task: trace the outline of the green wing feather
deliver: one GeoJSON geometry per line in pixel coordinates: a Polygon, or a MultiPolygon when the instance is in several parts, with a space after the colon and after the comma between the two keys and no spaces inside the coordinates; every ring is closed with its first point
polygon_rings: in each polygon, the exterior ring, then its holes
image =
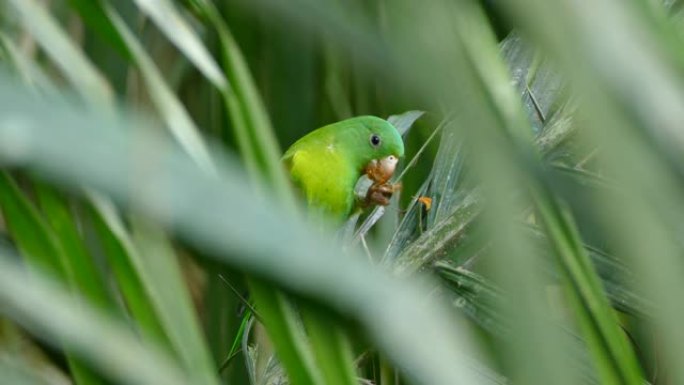
{"type": "Polygon", "coordinates": [[[354,204],[353,188],[360,175],[360,170],[356,169],[343,152],[341,148],[334,146],[333,137],[308,138],[314,143],[309,142],[291,147],[285,155],[283,159],[290,173],[291,179],[303,193],[309,207],[318,209],[328,215],[339,218],[344,218],[350,213],[354,204]]]}

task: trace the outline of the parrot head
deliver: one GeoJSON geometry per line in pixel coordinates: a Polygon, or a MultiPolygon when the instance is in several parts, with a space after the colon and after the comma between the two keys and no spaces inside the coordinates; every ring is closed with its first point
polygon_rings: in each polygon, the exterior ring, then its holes
{"type": "Polygon", "coordinates": [[[374,116],[362,116],[346,120],[345,123],[354,128],[348,131],[353,137],[353,151],[357,157],[356,161],[359,168],[367,172],[371,171],[378,175],[378,179],[389,179],[392,175],[399,159],[404,156],[404,145],[401,136],[396,128],[392,124],[385,120],[374,116]]]}

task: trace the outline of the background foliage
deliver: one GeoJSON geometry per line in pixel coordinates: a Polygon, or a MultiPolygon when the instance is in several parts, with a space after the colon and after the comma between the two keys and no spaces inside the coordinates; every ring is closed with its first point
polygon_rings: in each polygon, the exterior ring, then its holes
{"type": "Polygon", "coordinates": [[[684,384],[682,321],[684,180],[683,176],[684,64],[681,1],[645,0],[388,1],[272,0],[231,1],[217,0],[1,0],[0,5],[0,213],[0,382],[15,384],[355,384],[579,384],[684,384]],[[391,206],[364,214],[346,235],[325,234],[303,220],[279,161],[282,150],[313,128],[364,113],[388,118],[403,132],[408,154],[395,178],[404,187],[391,206]]]}

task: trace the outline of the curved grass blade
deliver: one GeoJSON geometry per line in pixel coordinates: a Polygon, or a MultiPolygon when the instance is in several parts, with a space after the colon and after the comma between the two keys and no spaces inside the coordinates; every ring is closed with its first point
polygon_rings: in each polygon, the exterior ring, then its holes
{"type": "Polygon", "coordinates": [[[111,6],[103,4],[103,10],[126,45],[133,59],[140,70],[150,95],[159,114],[173,135],[179,143],[199,164],[208,169],[213,169],[213,164],[207,148],[199,130],[193,122],[186,109],[171,90],[151,58],[126,24],[111,6]]]}
{"type": "MultiPolygon", "coordinates": [[[[156,104],[177,139],[199,163],[208,166],[211,162],[204,146],[196,136],[196,130],[180,103],[171,93],[152,63],[128,29],[111,7],[103,5],[105,13],[114,27],[121,36],[141,70],[156,104]]],[[[260,124],[268,123],[263,107],[260,100],[254,100],[257,96],[250,79],[245,79],[249,74],[243,61],[236,50],[236,46],[219,16],[215,14],[214,16],[222,29],[220,35],[226,44],[231,44],[231,50],[227,53],[230,63],[240,71],[236,78],[248,89],[244,106],[239,106],[240,102],[228,86],[220,88],[234,119],[241,120],[246,116],[260,124]]],[[[282,169],[279,164],[278,155],[276,166],[271,161],[270,168],[274,182],[283,193],[289,192],[289,187],[284,179],[282,169]]],[[[273,136],[272,132],[257,134],[260,139],[256,144],[258,148],[269,150],[262,144],[273,136]]],[[[282,304],[264,303],[257,294],[254,299],[258,304],[262,303],[263,307],[282,310],[282,304]]],[[[249,167],[258,161],[247,156],[246,163],[253,173],[257,172],[257,166],[249,167]]],[[[280,319],[273,324],[292,325],[286,321],[287,315],[280,312],[280,319]]],[[[296,334],[293,330],[290,336],[284,341],[291,343],[296,340],[296,334]]],[[[247,151],[250,146],[242,146],[243,151],[247,151]]],[[[292,362],[307,362],[303,359],[292,362]]],[[[302,345],[299,343],[291,346],[297,347],[302,345]]],[[[301,367],[297,371],[303,371],[301,367]]]]}
{"type": "Polygon", "coordinates": [[[44,7],[40,5],[34,0],[10,0],[9,2],[17,11],[22,21],[22,25],[29,29],[43,49],[59,67],[70,81],[81,94],[84,99],[98,101],[104,105],[109,104],[113,99],[112,91],[106,80],[67,36],[49,14],[44,7]]]}
{"type": "Polygon", "coordinates": [[[118,32],[115,29],[103,11],[101,5],[102,0],[68,0],[69,5],[77,12],[81,15],[81,19],[100,36],[103,40],[107,42],[121,55],[126,59],[130,59],[130,53],[125,43],[118,32]]]}
{"type": "Polygon", "coordinates": [[[171,345],[186,369],[195,373],[198,381],[203,384],[220,384],[217,377],[218,371],[211,357],[189,294],[178,263],[176,254],[172,248],[170,243],[159,229],[137,218],[133,218],[132,232],[133,236],[133,241],[139,254],[133,254],[133,261],[152,304],[171,345]]]}
{"type": "Polygon", "coordinates": [[[250,177],[255,181],[266,180],[284,199],[289,201],[293,199],[289,182],[280,163],[281,151],[274,133],[268,114],[246,62],[225,21],[216,7],[212,2],[204,0],[191,0],[196,9],[213,25],[217,33],[221,45],[222,65],[230,86],[221,90],[225,105],[229,112],[241,154],[248,168],[250,177]],[[259,172],[263,172],[267,176],[263,179],[259,172]]]}
{"type": "MultiPolygon", "coordinates": [[[[90,289],[84,278],[80,273],[84,271],[82,267],[75,264],[77,261],[66,254],[64,246],[48,226],[32,204],[22,193],[12,178],[5,172],[1,172],[0,177],[0,207],[11,234],[18,247],[28,264],[33,268],[40,271],[46,270],[55,277],[70,285],[73,290],[80,291],[86,291],[90,289]]],[[[76,383],[82,385],[104,383],[96,374],[92,372],[67,349],[66,355],[72,375],[76,383]]],[[[93,295],[93,291],[85,293],[93,295]]]]}
{"type": "Polygon", "coordinates": [[[105,256],[127,308],[130,314],[142,331],[142,337],[167,348],[171,350],[171,345],[150,297],[146,291],[141,272],[134,266],[134,261],[142,258],[135,255],[139,252],[135,247],[128,232],[121,221],[112,203],[108,200],[102,198],[95,194],[90,194],[90,198],[87,204],[86,210],[103,250],[105,256]]]}
{"type": "Polygon", "coordinates": [[[33,368],[27,363],[14,358],[5,357],[4,355],[0,355],[0,376],[6,383],[16,385],[53,385],[53,382],[44,377],[36,373],[34,368],[33,368]]]}
{"type": "MultiPolygon", "coordinates": [[[[280,160],[281,153],[273,132],[267,113],[242,54],[228,27],[213,3],[204,1],[195,1],[194,6],[215,26],[222,48],[223,65],[232,89],[223,89],[222,94],[226,107],[230,113],[231,119],[241,154],[247,166],[248,174],[255,183],[263,179],[261,172],[266,174],[265,179],[284,200],[292,201],[291,188],[285,176],[280,160]]],[[[268,293],[276,288],[270,288],[261,281],[250,279],[249,285],[257,307],[261,309],[271,309],[264,317],[267,328],[282,361],[296,382],[307,384],[319,383],[319,375],[311,361],[308,345],[297,325],[292,321],[293,311],[279,292],[268,293]]],[[[333,378],[344,378],[352,369],[338,361],[332,368],[341,368],[340,372],[331,374],[333,378]]],[[[319,366],[330,367],[326,362],[337,361],[338,355],[326,356],[318,354],[319,366]]],[[[314,346],[327,346],[329,341],[314,338],[310,340],[314,346]]],[[[336,352],[345,355],[337,346],[330,349],[319,349],[319,352],[336,352]]]]}
{"type": "MultiPolygon", "coordinates": [[[[151,289],[160,283],[152,276],[141,273],[142,266],[135,263],[135,257],[141,254],[130,245],[123,245],[121,236],[125,234],[125,230],[115,233],[103,226],[105,222],[101,220],[106,215],[102,214],[99,223],[100,234],[107,243],[110,259],[114,264],[118,281],[135,316],[140,317],[138,321],[150,335],[154,341],[163,342],[170,341],[178,356],[184,359],[184,363],[191,368],[199,367],[205,375],[204,382],[209,383],[216,382],[215,369],[212,364],[198,326],[186,328],[187,322],[182,325],[178,322],[161,322],[159,318],[175,310],[180,312],[191,309],[187,303],[172,302],[160,303],[158,297],[147,299],[151,289]],[[131,275],[131,265],[135,271],[131,275]],[[192,334],[185,339],[187,333],[194,333],[192,334]],[[149,310],[154,309],[155,314],[149,310]]],[[[202,141],[197,134],[197,130],[187,116],[185,110],[168,88],[146,53],[111,8],[106,8],[107,16],[114,20],[114,25],[132,55],[141,67],[158,107],[168,114],[163,114],[179,141],[196,160],[205,167],[210,167],[210,159],[202,141]]],[[[95,90],[84,88],[82,84],[75,83],[83,95],[92,96],[95,90]]],[[[111,221],[106,225],[112,225],[111,218],[117,214],[111,210],[107,216],[111,221]]],[[[78,56],[75,59],[87,63],[85,58],[78,56]]],[[[165,276],[167,283],[177,281],[165,276]]],[[[94,206],[99,209],[103,203],[100,198],[100,203],[94,206]]]]}
{"type": "Polygon", "coordinates": [[[12,67],[21,77],[27,84],[37,87],[45,92],[56,93],[56,87],[37,64],[36,62],[25,55],[7,35],[0,33],[0,45],[7,56],[7,61],[11,63],[12,67]]]}
{"type": "MultiPolygon", "coordinates": [[[[641,384],[643,376],[637,358],[619,326],[617,318],[611,307],[596,272],[584,250],[579,234],[571,214],[543,183],[536,182],[530,177],[525,177],[525,169],[521,177],[527,179],[532,200],[554,248],[560,264],[567,278],[566,290],[574,307],[588,347],[593,354],[594,362],[603,381],[611,383],[641,384]]],[[[476,46],[472,43],[477,39],[465,39],[467,28],[461,31],[466,53],[471,57],[470,63],[492,63],[487,72],[482,65],[473,66],[473,71],[484,86],[483,90],[491,103],[491,112],[498,115],[503,123],[500,128],[511,138],[511,145],[521,146],[528,153],[534,153],[532,142],[525,133],[528,125],[520,107],[519,98],[507,89],[504,91],[498,86],[506,76],[505,70],[495,65],[496,61],[485,57],[491,54],[491,50],[483,50],[481,45],[476,46]]]]}
{"type": "Polygon", "coordinates": [[[87,360],[102,373],[111,379],[122,383],[151,385],[161,383],[173,385],[196,383],[190,375],[181,371],[163,353],[151,346],[142,346],[135,335],[125,327],[71,297],[64,288],[45,278],[43,274],[28,275],[13,259],[8,252],[2,250],[0,256],[0,314],[14,321],[34,334],[54,344],[65,344],[69,350],[77,353],[79,357],[87,360]]]}
{"type": "Polygon", "coordinates": [[[316,364],[322,374],[323,384],[338,385],[356,385],[356,374],[352,349],[348,336],[333,316],[327,311],[305,303],[298,309],[316,360],[316,364]]]}
{"type": "Polygon", "coordinates": [[[70,209],[68,202],[60,193],[53,188],[43,184],[34,184],[37,198],[46,219],[68,260],[73,283],[82,295],[101,308],[111,310],[115,309],[113,300],[104,284],[104,279],[97,267],[93,258],[87,250],[74,218],[74,214],[70,209]]]}
{"type": "Polygon", "coordinates": [[[312,385],[323,384],[321,375],[316,366],[313,354],[308,345],[308,341],[303,330],[298,323],[299,319],[292,305],[287,299],[284,294],[271,285],[254,278],[248,280],[249,292],[254,298],[260,315],[270,337],[275,345],[278,356],[286,369],[290,380],[294,384],[312,385]]]}
{"type": "Polygon", "coordinates": [[[147,14],[167,37],[218,89],[223,89],[228,86],[227,81],[220,69],[205,46],[171,1],[167,0],[133,0],[143,12],[147,14]]]}

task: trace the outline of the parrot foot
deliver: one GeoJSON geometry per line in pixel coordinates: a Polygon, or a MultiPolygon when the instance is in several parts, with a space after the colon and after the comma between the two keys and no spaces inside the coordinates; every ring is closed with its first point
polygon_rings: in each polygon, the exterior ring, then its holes
{"type": "Polygon", "coordinates": [[[369,188],[367,193],[365,202],[367,207],[374,204],[385,206],[389,205],[392,194],[400,190],[402,186],[401,183],[391,184],[393,183],[376,183],[369,188]]]}

